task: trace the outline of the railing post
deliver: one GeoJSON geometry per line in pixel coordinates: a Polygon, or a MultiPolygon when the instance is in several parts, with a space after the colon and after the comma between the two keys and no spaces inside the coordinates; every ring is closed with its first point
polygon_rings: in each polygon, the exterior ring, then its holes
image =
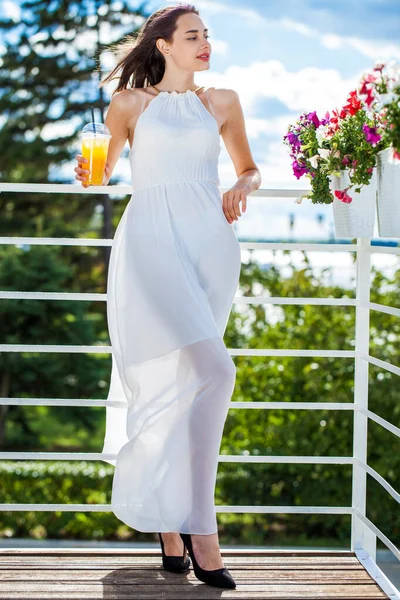
{"type": "MultiPolygon", "coordinates": [[[[368,381],[369,363],[364,357],[369,355],[370,317],[370,310],[368,306],[370,297],[371,256],[369,251],[370,245],[370,238],[357,238],[356,289],[355,360],[354,395],[354,403],[358,406],[368,409],[368,381]]],[[[376,536],[361,520],[357,514],[352,514],[351,549],[360,548],[366,550],[372,559],[376,562],[376,536]]],[[[355,410],[353,424],[353,457],[364,463],[367,462],[368,417],[355,410]]],[[[362,515],[366,516],[366,494],[367,472],[356,462],[353,466],[352,489],[352,508],[358,510],[362,515]]]]}

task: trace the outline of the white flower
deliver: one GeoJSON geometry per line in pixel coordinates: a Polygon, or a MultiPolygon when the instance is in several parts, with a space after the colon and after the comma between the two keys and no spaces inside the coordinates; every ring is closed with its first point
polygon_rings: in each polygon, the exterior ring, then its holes
{"type": "Polygon", "coordinates": [[[294,203],[301,204],[303,199],[303,196],[300,197],[294,200],[294,203]]]}
{"type": "Polygon", "coordinates": [[[321,158],[326,159],[328,158],[330,154],[330,150],[328,149],[320,148],[319,147],[318,152],[321,158]]]}
{"type": "MultiPolygon", "coordinates": [[[[398,84],[400,81],[400,65],[395,62],[397,61],[393,60],[387,64],[387,74],[390,78],[394,79],[394,85],[398,84]]],[[[392,84],[393,86],[393,81],[392,84]]]]}
{"type": "Polygon", "coordinates": [[[323,141],[329,139],[329,137],[327,134],[327,130],[329,126],[329,123],[325,124],[327,125],[321,126],[316,130],[316,137],[319,145],[321,146],[323,141]]]}
{"type": "Polygon", "coordinates": [[[310,158],[309,157],[309,161],[311,165],[313,168],[317,168],[318,166],[318,161],[320,160],[320,156],[317,154],[310,158]]]}
{"type": "Polygon", "coordinates": [[[384,94],[380,94],[379,100],[381,105],[384,106],[388,105],[389,104],[394,100],[395,100],[396,96],[394,93],[395,92],[391,92],[384,94]]]}

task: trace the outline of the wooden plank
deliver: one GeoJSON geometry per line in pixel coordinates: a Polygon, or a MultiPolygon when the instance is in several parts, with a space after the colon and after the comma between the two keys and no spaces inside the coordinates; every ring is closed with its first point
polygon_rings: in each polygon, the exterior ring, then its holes
{"type": "MultiPolygon", "coordinates": [[[[0,572],[0,582],[9,581],[70,581],[84,581],[88,583],[107,576],[111,577],[114,571],[113,567],[108,569],[84,569],[80,570],[72,569],[65,569],[61,571],[50,569],[42,570],[16,569],[0,572]]],[[[237,581],[251,578],[251,582],[257,580],[302,581],[335,582],[338,578],[338,571],[310,570],[270,569],[266,570],[258,569],[251,570],[245,569],[234,569],[229,565],[228,567],[237,581]]],[[[124,569],[118,576],[120,580],[130,580],[134,577],[136,583],[146,583],[148,576],[146,572],[134,569],[124,569]]],[[[343,573],[347,583],[352,582],[362,582],[369,581],[369,574],[363,569],[352,570],[343,573]]],[[[153,569],[154,573],[158,569],[153,569]]]]}
{"type": "Polygon", "coordinates": [[[341,553],[293,552],[281,554],[271,552],[256,555],[251,552],[234,553],[221,552],[225,565],[232,573],[237,583],[236,590],[219,589],[202,583],[195,576],[192,568],[184,574],[174,574],[163,570],[160,550],[133,553],[119,552],[110,554],[106,552],[94,553],[86,549],[82,553],[72,549],[61,552],[48,549],[39,553],[34,549],[14,549],[0,553],[0,600],[29,599],[35,600],[74,599],[96,600],[105,598],[137,600],[153,599],[162,600],[191,600],[220,598],[227,599],[241,599],[310,600],[324,598],[355,600],[376,600],[388,597],[370,576],[353,552],[341,553]]]}
{"type": "Polygon", "coordinates": [[[42,584],[37,586],[18,584],[13,583],[9,589],[0,588],[0,599],[5,600],[19,598],[40,598],[44,600],[66,598],[90,598],[102,600],[105,598],[139,600],[150,598],[155,599],[173,599],[196,600],[203,597],[209,600],[213,598],[255,598],[259,600],[274,599],[284,600],[288,599],[299,600],[308,599],[327,598],[359,600],[370,599],[378,600],[387,597],[382,591],[378,591],[374,585],[347,585],[343,584],[329,585],[311,584],[303,585],[293,584],[281,585],[277,584],[261,585],[250,585],[242,584],[234,590],[223,590],[209,586],[200,582],[196,583],[189,583],[184,587],[161,581],[157,584],[141,585],[119,585],[103,583],[96,585],[51,585],[42,584]]]}

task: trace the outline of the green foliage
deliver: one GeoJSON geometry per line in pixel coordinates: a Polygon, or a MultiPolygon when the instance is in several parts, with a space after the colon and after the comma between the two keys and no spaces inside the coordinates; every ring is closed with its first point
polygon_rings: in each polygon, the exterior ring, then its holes
{"type": "MultiPolygon", "coordinates": [[[[221,455],[262,456],[352,456],[353,416],[351,410],[233,409],[228,414],[221,446],[221,455]]],[[[221,462],[217,471],[216,505],[351,506],[352,468],[348,465],[320,464],[230,463],[221,462]]],[[[226,346],[242,348],[354,349],[355,307],[237,304],[232,310],[225,336],[226,346]]],[[[329,357],[263,357],[233,356],[238,371],[233,401],[276,402],[353,402],[354,360],[329,357]]],[[[84,462],[39,462],[3,463],[0,475],[3,502],[110,503],[113,467],[84,462]]],[[[218,513],[221,540],[235,543],[349,547],[351,521],[348,515],[235,514],[218,513]]],[[[29,407],[15,407],[25,415],[32,434],[30,440],[22,430],[17,439],[18,424],[13,415],[9,418],[6,449],[16,450],[28,447],[43,451],[100,451],[104,434],[104,409],[29,407]]],[[[55,513],[8,513],[0,515],[0,535],[113,539],[137,539],[142,535],[118,521],[112,513],[55,513]]],[[[354,293],[335,285],[329,285],[313,273],[304,252],[305,267],[299,269],[290,263],[291,273],[287,278],[274,266],[264,270],[255,259],[242,264],[240,290],[243,295],[266,295],[286,297],[353,297],[354,293]]],[[[397,438],[375,423],[370,423],[368,439],[368,463],[395,487],[400,457],[397,438]]],[[[399,426],[400,407],[397,376],[372,365],[369,372],[369,403],[371,410],[399,426]]],[[[371,311],[371,355],[399,364],[399,330],[395,317],[371,311]]],[[[368,476],[368,514],[393,541],[400,528],[400,522],[395,501],[368,476]]],[[[391,279],[373,268],[371,301],[394,306],[399,297],[400,269],[391,279]]],[[[99,380],[95,368],[86,371],[77,363],[71,365],[70,375],[79,374],[74,397],[96,397],[99,380]]],[[[42,365],[43,371],[62,366],[65,357],[58,355],[50,363],[47,355],[42,365]]],[[[102,358],[104,393],[111,365],[102,358]]],[[[32,389],[32,396],[45,394],[51,382],[46,379],[39,391],[32,389]]],[[[59,377],[54,384],[59,396],[68,396],[59,377]]],[[[30,372],[30,364],[12,379],[30,372]]]]}
{"type": "MultiPolygon", "coordinates": [[[[50,461],[3,461],[0,465],[0,491],[3,503],[10,503],[103,504],[110,503],[110,498],[113,469],[111,465],[96,464],[85,461],[73,462],[60,461],[56,462],[50,461]]],[[[112,512],[37,511],[16,512],[6,511],[1,513],[0,530],[0,537],[12,537],[27,536],[38,539],[55,538],[61,537],[65,539],[124,539],[129,537],[129,528],[120,522],[112,512]]]]}
{"type": "MultiPolygon", "coordinates": [[[[18,24],[6,19],[0,20],[2,31],[22,36],[18,43],[5,40],[0,71],[0,113],[6,118],[0,130],[1,182],[75,182],[73,170],[66,179],[59,168],[79,151],[78,133],[90,117],[90,104],[103,116],[106,100],[97,86],[99,77],[94,71],[104,46],[119,42],[129,30],[121,25],[123,18],[145,16],[143,6],[135,7],[121,1],[117,10],[110,0],[88,4],[68,0],[40,1],[22,3],[29,15],[18,24]],[[98,32],[105,24],[116,38],[98,41],[94,50],[87,44],[73,43],[89,31],[98,32]],[[65,127],[61,137],[55,125],[65,127]]],[[[353,419],[350,411],[244,410],[229,411],[220,453],[258,456],[262,454],[351,456],[353,419]]],[[[216,504],[329,505],[343,506],[351,504],[351,467],[330,465],[220,463],[216,491],[216,504]]],[[[224,339],[229,348],[354,349],[354,310],[325,306],[275,306],[258,304],[233,309],[224,339]]],[[[238,357],[234,357],[238,372],[233,401],[281,402],[316,401],[352,402],[354,367],[352,359],[288,357],[238,357]]],[[[0,235],[110,238],[127,203],[89,194],[1,193],[0,198],[0,235]]],[[[0,354],[1,397],[50,398],[105,398],[108,388],[111,365],[110,355],[18,352],[0,354]]],[[[105,292],[108,252],[91,247],[24,246],[0,248],[0,290],[105,292]]],[[[0,465],[0,487],[2,503],[72,503],[105,504],[110,502],[113,466],[82,461],[2,461],[0,465]]],[[[98,408],[31,406],[0,406],[0,446],[3,451],[100,451],[103,442],[105,410],[98,408]]],[[[0,333],[3,344],[109,344],[104,303],[60,301],[2,300],[0,304],[0,333]]],[[[218,514],[222,541],[229,539],[237,543],[264,543],[318,545],[348,544],[350,518],[342,515],[232,514],[218,514]]],[[[0,512],[0,536],[30,536],[36,538],[124,539],[146,537],[123,524],[110,512],[0,512]]],[[[286,280],[276,267],[264,271],[255,260],[243,265],[240,286],[243,295],[346,297],[349,291],[324,283],[312,274],[304,254],[306,269],[294,269],[286,280]]],[[[397,377],[376,367],[370,367],[370,408],[399,426],[399,397],[397,377]]],[[[394,485],[399,466],[397,440],[377,424],[370,425],[368,447],[370,464],[394,485]]],[[[371,312],[371,354],[399,365],[399,324],[395,317],[371,312]]],[[[399,518],[391,499],[369,476],[368,513],[388,535],[399,532],[399,518]]],[[[400,271],[390,280],[375,270],[371,301],[399,307],[400,271]]],[[[325,180],[315,178],[319,202],[332,201],[325,180]]]]}
{"type": "MultiPolygon", "coordinates": [[[[111,359],[97,354],[24,352],[0,352],[0,384],[3,397],[86,397],[90,398],[106,387],[111,359]]],[[[97,341],[108,344],[108,336],[105,326],[104,307],[96,309],[90,302],[79,302],[64,300],[47,300],[3,299],[0,304],[0,334],[3,344],[31,344],[90,345],[97,341]]],[[[10,449],[37,449],[43,443],[61,447],[65,446],[66,439],[71,446],[85,440],[76,439],[76,428],[84,425],[87,433],[85,437],[102,425],[102,412],[89,414],[85,409],[78,407],[60,407],[4,405],[0,407],[0,447],[10,449]]],[[[25,246],[17,248],[11,246],[0,248],[0,289],[41,292],[57,291],[62,292],[77,291],[78,268],[67,260],[59,249],[41,246],[25,246]]]]}

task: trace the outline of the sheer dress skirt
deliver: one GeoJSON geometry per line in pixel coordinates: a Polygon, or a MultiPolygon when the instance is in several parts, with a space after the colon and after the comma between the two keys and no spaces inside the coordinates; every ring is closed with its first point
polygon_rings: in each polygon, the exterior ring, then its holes
{"type": "Polygon", "coordinates": [[[119,519],[139,531],[179,531],[183,533],[211,534],[217,531],[214,494],[220,444],[236,376],[236,369],[223,340],[240,272],[240,246],[233,230],[222,212],[220,194],[212,183],[187,182],[166,186],[154,186],[130,199],[116,231],[110,260],[107,294],[107,316],[113,356],[112,376],[108,399],[120,401],[120,406],[107,407],[107,426],[103,453],[118,453],[116,460],[108,459],[115,467],[112,491],[112,510],[119,519]],[[177,217],[182,196],[185,204],[181,220],[177,217]]]}

